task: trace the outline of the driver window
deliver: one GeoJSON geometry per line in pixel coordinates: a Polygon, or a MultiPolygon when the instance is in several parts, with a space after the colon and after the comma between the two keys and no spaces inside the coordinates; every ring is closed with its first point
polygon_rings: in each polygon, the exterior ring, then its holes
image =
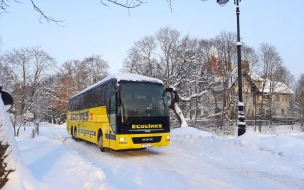
{"type": "Polygon", "coordinates": [[[110,124],[112,129],[115,133],[117,132],[116,119],[116,103],[115,94],[113,94],[111,95],[110,106],[110,112],[109,117],[110,115],[109,119],[110,117],[110,124]]]}

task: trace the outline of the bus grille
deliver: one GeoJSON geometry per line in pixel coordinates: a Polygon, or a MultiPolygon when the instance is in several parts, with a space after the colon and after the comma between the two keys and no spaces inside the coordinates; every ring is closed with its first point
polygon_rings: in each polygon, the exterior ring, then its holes
{"type": "Polygon", "coordinates": [[[132,140],[134,144],[149,143],[153,143],[160,142],[161,140],[161,136],[153,136],[151,137],[133,137],[132,140]]]}

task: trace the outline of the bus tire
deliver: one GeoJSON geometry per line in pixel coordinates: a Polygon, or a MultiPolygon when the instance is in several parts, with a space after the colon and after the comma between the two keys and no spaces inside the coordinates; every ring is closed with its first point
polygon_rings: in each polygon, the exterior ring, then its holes
{"type": "Polygon", "coordinates": [[[77,128],[75,127],[73,131],[74,140],[77,141],[78,141],[77,134],[77,128]]]}
{"type": "Polygon", "coordinates": [[[71,133],[72,139],[76,139],[74,137],[74,129],[75,128],[71,127],[71,133]]]}
{"type": "Polygon", "coordinates": [[[98,143],[98,147],[99,147],[101,152],[104,152],[105,148],[104,146],[103,148],[103,135],[101,131],[99,134],[98,143]]]}

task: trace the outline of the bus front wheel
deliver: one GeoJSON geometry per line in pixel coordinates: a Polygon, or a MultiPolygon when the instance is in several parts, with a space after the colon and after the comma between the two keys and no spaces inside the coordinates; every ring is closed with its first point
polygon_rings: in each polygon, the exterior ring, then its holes
{"type": "Polygon", "coordinates": [[[105,148],[104,146],[103,148],[103,137],[102,133],[99,133],[99,137],[98,146],[100,148],[101,152],[104,152],[105,148]]]}

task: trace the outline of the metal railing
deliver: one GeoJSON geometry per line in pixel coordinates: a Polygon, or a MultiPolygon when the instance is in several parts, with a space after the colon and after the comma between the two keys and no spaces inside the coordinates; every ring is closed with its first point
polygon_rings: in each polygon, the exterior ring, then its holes
{"type": "MultiPolygon", "coordinates": [[[[188,125],[188,126],[209,132],[213,134],[219,135],[222,136],[236,136],[237,134],[237,122],[233,120],[226,120],[222,121],[219,119],[203,119],[201,120],[186,120],[188,125]]],[[[294,125],[295,123],[290,121],[290,119],[286,119],[288,120],[283,120],[279,123],[277,122],[272,122],[272,123],[268,120],[246,120],[246,127],[248,130],[252,130],[257,132],[271,134],[276,134],[281,131],[284,127],[291,133],[294,129],[294,125]]],[[[170,120],[170,124],[172,129],[175,128],[179,128],[180,124],[178,120],[170,120]]],[[[304,131],[304,128],[302,127],[302,131],[304,131]]],[[[298,127],[297,130],[299,130],[298,127]]]]}

